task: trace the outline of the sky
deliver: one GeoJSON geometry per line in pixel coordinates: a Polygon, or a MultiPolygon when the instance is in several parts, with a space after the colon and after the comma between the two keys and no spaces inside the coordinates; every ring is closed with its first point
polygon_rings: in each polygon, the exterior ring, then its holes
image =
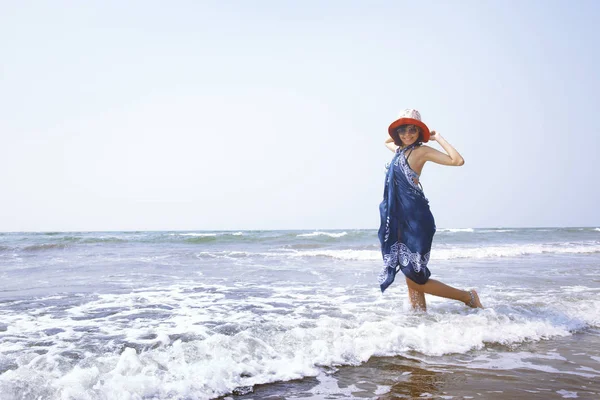
{"type": "Polygon", "coordinates": [[[233,230],[260,229],[378,229],[385,165],[394,155],[384,145],[388,126],[404,108],[418,108],[425,123],[452,144],[466,160],[463,167],[450,167],[427,163],[420,178],[438,228],[600,226],[600,170],[596,164],[600,147],[598,112],[600,108],[600,1],[480,1],[284,1],[0,1],[0,231],[233,230]]]}

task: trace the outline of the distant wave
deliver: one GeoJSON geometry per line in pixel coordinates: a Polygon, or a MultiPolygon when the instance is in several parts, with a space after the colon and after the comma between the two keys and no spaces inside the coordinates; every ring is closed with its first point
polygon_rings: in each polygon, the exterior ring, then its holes
{"type": "MultiPolygon", "coordinates": [[[[473,259],[498,258],[505,257],[515,257],[540,254],[585,254],[600,253],[600,243],[594,242],[585,244],[556,244],[552,243],[508,246],[464,247],[442,248],[432,249],[431,260],[473,259]]],[[[341,260],[372,261],[381,261],[381,252],[377,250],[334,249],[316,249],[314,250],[290,250],[286,252],[269,252],[259,253],[239,251],[230,251],[202,252],[198,253],[200,257],[230,258],[251,257],[286,258],[323,257],[341,260]]]]}
{"type": "Polygon", "coordinates": [[[287,254],[288,257],[329,257],[344,260],[379,260],[381,257],[381,251],[365,250],[357,250],[347,249],[345,250],[309,250],[299,251],[287,254]]]}
{"type": "Polygon", "coordinates": [[[240,251],[205,251],[197,253],[197,257],[202,258],[241,258],[254,256],[258,255],[259,256],[268,256],[272,254],[266,253],[255,253],[240,251]]]}
{"type": "Polygon", "coordinates": [[[244,234],[243,232],[239,231],[237,232],[217,232],[187,233],[171,233],[170,236],[179,236],[200,237],[207,237],[228,236],[243,236],[244,234]]]}
{"type": "Polygon", "coordinates": [[[438,231],[436,232],[448,232],[452,233],[463,232],[468,232],[466,233],[474,232],[474,229],[472,228],[441,228],[436,230],[438,231]]]}
{"type": "MultiPolygon", "coordinates": [[[[477,259],[507,257],[515,257],[527,255],[542,254],[575,254],[596,253],[600,252],[600,244],[594,245],[583,245],[559,247],[555,245],[532,245],[510,246],[493,246],[477,248],[469,248],[433,249],[431,255],[431,259],[435,260],[468,259],[477,259]]],[[[311,251],[301,251],[289,256],[296,257],[330,257],[335,259],[348,260],[369,260],[374,261],[382,259],[380,251],[364,250],[313,250],[311,251]]]]}
{"type": "Polygon", "coordinates": [[[105,237],[99,237],[81,238],[76,240],[72,240],[75,242],[88,243],[120,243],[127,242],[127,240],[120,238],[112,236],[109,236],[105,237]]]}
{"type": "Polygon", "coordinates": [[[600,228],[594,228],[594,231],[600,231],[600,228]]]}
{"type": "Polygon", "coordinates": [[[171,234],[171,236],[183,236],[202,237],[215,237],[218,235],[215,233],[181,233],[177,234],[171,234]]]}
{"type": "Polygon", "coordinates": [[[49,246],[56,243],[67,244],[77,244],[81,243],[85,244],[104,243],[118,243],[125,242],[128,240],[114,236],[106,236],[66,236],[54,238],[49,238],[46,240],[52,240],[53,243],[44,244],[40,246],[49,246]]]}
{"type": "Polygon", "coordinates": [[[515,257],[528,255],[545,254],[591,254],[600,252],[600,244],[596,243],[582,244],[572,245],[574,244],[556,244],[551,243],[547,244],[534,244],[507,246],[489,246],[478,248],[462,248],[436,249],[432,254],[431,259],[453,259],[466,258],[475,259],[504,257],[515,257]]]}
{"type": "Polygon", "coordinates": [[[66,244],[58,243],[55,243],[51,244],[43,244],[27,246],[22,249],[25,251],[43,251],[47,250],[64,249],[68,247],[68,245],[66,244]]]}
{"type": "Polygon", "coordinates": [[[347,235],[347,232],[333,233],[329,232],[315,231],[316,232],[302,234],[298,234],[297,237],[309,237],[326,236],[334,238],[337,238],[342,237],[347,235]]]}

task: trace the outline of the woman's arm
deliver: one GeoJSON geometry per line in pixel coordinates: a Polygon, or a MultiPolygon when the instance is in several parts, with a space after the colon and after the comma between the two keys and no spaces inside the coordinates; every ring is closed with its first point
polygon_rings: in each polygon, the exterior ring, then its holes
{"type": "Polygon", "coordinates": [[[396,146],[393,139],[394,138],[388,137],[385,142],[386,147],[395,153],[397,149],[400,146],[396,146]]]}
{"type": "Polygon", "coordinates": [[[443,165],[462,166],[464,163],[464,159],[453,146],[449,143],[440,135],[434,131],[431,131],[430,140],[436,141],[440,144],[447,154],[445,154],[437,150],[430,147],[423,147],[426,151],[424,155],[425,160],[434,162],[443,165]]]}

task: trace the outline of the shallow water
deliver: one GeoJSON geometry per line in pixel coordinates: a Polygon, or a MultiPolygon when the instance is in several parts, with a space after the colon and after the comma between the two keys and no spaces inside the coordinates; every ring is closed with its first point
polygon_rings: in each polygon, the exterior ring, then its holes
{"type": "Polygon", "coordinates": [[[0,233],[0,392],[3,399],[39,398],[132,399],[204,399],[235,394],[257,398],[272,396],[292,398],[312,397],[385,398],[409,396],[476,396],[478,388],[472,381],[484,382],[485,398],[521,391],[535,398],[549,391],[558,398],[595,396],[600,390],[592,383],[600,379],[600,228],[488,229],[437,230],[430,263],[433,278],[461,288],[477,287],[486,310],[472,310],[457,302],[428,296],[428,314],[414,313],[409,309],[405,284],[396,281],[382,296],[376,281],[382,263],[375,230],[313,231],[0,233]]]}

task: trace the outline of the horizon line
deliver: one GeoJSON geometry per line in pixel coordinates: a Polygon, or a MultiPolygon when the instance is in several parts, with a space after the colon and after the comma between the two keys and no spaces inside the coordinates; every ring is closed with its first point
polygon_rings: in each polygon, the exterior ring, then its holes
{"type": "MultiPolygon", "coordinates": [[[[8,231],[0,230],[0,234],[15,233],[91,233],[114,232],[121,232],[125,233],[130,232],[191,232],[195,231],[200,232],[255,232],[261,231],[265,232],[274,231],[338,231],[377,230],[380,228],[309,228],[305,229],[301,228],[290,228],[286,229],[152,229],[148,230],[140,229],[112,230],[42,230],[8,231]]],[[[508,226],[486,227],[444,227],[436,228],[436,231],[443,230],[461,230],[504,229],[580,229],[593,228],[600,229],[600,224],[596,225],[582,226],[534,226],[520,227],[508,226]]]]}

